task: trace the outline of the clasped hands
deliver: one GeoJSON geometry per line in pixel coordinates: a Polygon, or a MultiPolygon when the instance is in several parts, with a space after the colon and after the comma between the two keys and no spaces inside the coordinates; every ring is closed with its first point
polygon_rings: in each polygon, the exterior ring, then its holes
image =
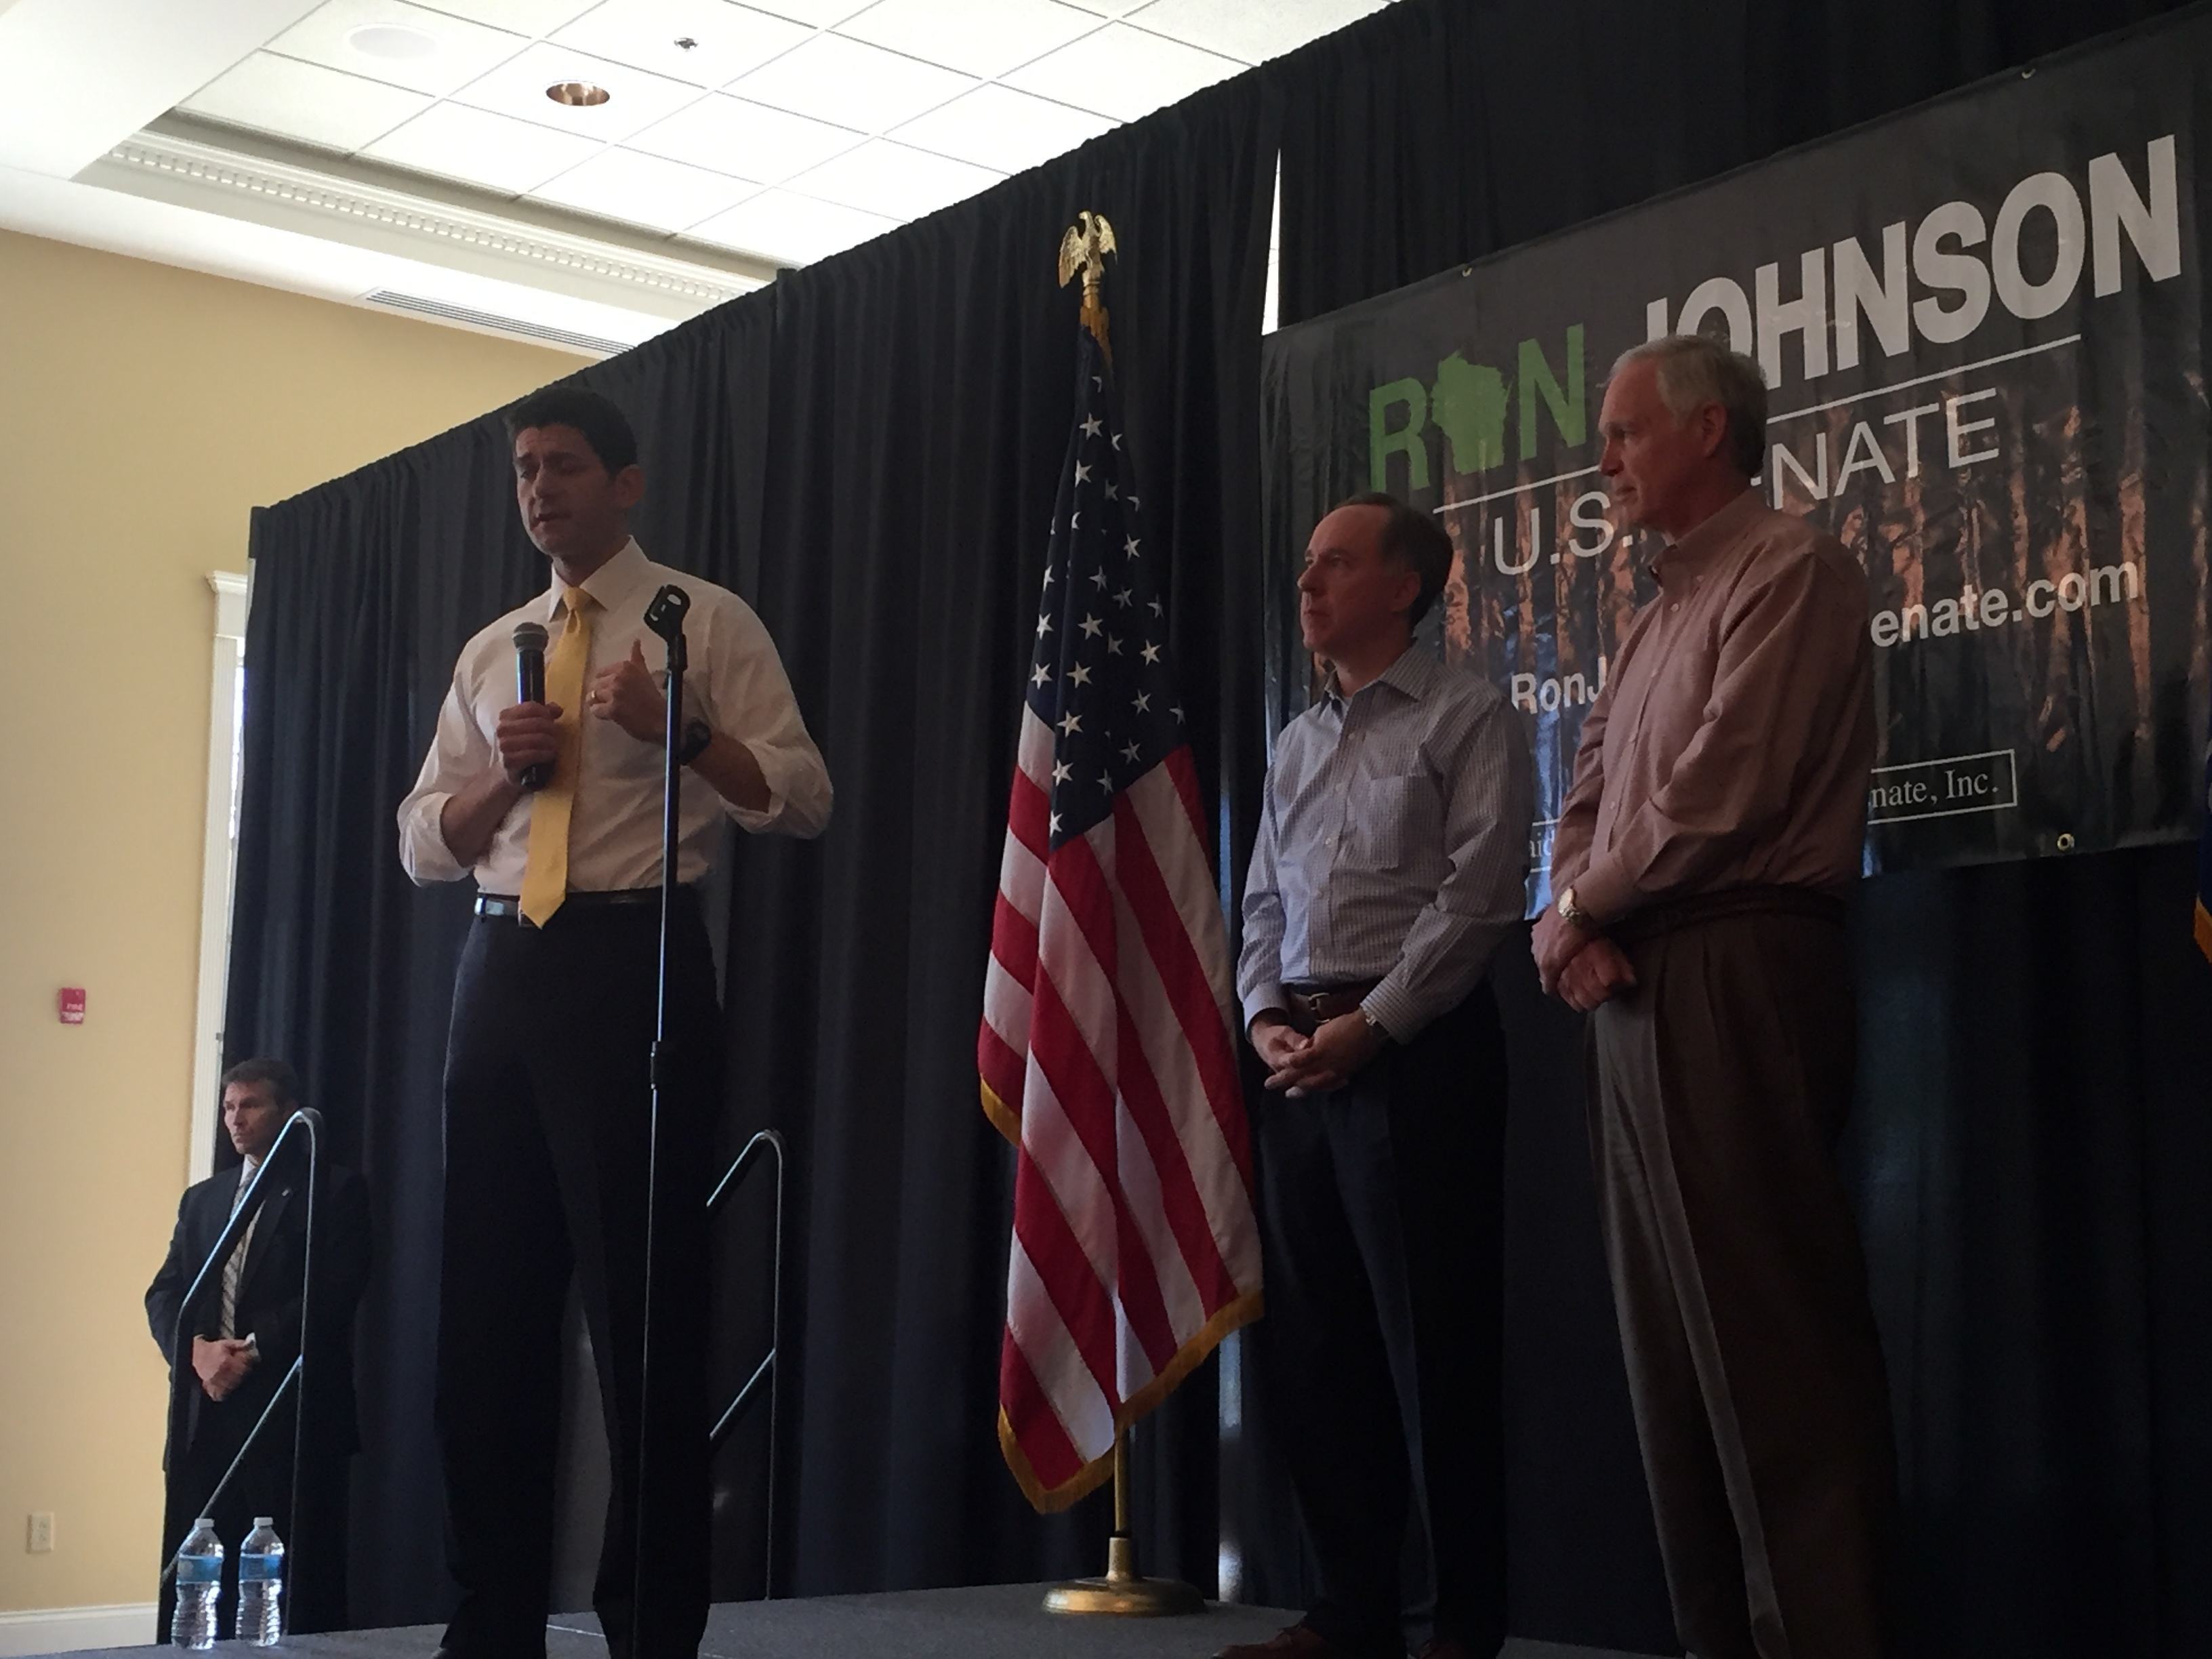
{"type": "Polygon", "coordinates": [[[1555,902],[1539,918],[1533,933],[1532,946],[1543,991],[1559,997],[1577,1012],[1589,1012],[1637,983],[1633,969],[1624,952],[1609,938],[1584,930],[1562,917],[1555,902]]]}
{"type": "Polygon", "coordinates": [[[191,1364],[205,1394],[212,1401],[221,1402],[238,1387],[258,1360],[258,1351],[247,1339],[194,1337],[191,1364]]]}
{"type": "Polygon", "coordinates": [[[1296,1097],[1338,1089],[1380,1051],[1387,1039],[1356,1010],[1323,1022],[1310,1036],[1297,1031],[1280,1012],[1270,1010],[1255,1016],[1249,1036],[1255,1050],[1269,1069],[1267,1090],[1296,1097]]]}
{"type": "MultiPolygon", "coordinates": [[[[634,641],[630,656],[594,673],[585,694],[586,710],[592,717],[611,722],[640,741],[656,742],[663,737],[667,716],[666,701],[645,659],[641,642],[634,641]]],[[[554,763],[559,750],[558,724],[564,711],[556,703],[519,703],[501,710],[495,738],[501,764],[510,779],[518,783],[530,766],[554,763]]]]}

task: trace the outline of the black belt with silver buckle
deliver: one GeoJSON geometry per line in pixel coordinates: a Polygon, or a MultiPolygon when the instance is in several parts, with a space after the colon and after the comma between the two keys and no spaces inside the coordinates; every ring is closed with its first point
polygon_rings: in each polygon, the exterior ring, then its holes
{"type": "MultiPolygon", "coordinates": [[[[565,895],[561,908],[564,911],[631,907],[658,903],[661,889],[655,887],[647,889],[573,891],[565,895]]],[[[520,901],[516,896],[479,893],[474,902],[474,913],[477,917],[523,920],[520,901]]]]}

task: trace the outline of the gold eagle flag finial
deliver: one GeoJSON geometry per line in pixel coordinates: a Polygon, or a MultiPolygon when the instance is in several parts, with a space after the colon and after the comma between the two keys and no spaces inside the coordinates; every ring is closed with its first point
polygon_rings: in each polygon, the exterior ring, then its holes
{"type": "Polygon", "coordinates": [[[1113,227],[1103,215],[1085,210],[1079,213],[1078,221],[1063,233],[1059,252],[1059,283],[1064,288],[1079,271],[1084,281],[1080,322],[1092,332],[1110,361],[1107,313],[1102,298],[1105,255],[1118,252],[1113,227]]]}

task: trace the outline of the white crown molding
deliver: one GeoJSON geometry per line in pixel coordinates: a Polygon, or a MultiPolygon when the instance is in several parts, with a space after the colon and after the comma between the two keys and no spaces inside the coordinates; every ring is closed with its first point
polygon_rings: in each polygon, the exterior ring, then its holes
{"type": "Polygon", "coordinates": [[[143,131],[111,149],[107,161],[171,175],[243,196],[264,198],[341,220],[370,223],[544,264],[555,269],[647,289],[710,306],[738,296],[757,283],[733,284],[708,278],[697,266],[629,253],[617,256],[582,238],[523,227],[490,214],[439,204],[391,190],[341,181],[295,167],[241,156],[189,141],[143,131]]]}
{"type": "Polygon", "coordinates": [[[254,155],[149,129],[114,146],[106,156],[81,174],[79,182],[170,202],[357,246],[677,319],[687,318],[763,285],[763,277],[650,252],[507,216],[288,161],[254,155]]]}

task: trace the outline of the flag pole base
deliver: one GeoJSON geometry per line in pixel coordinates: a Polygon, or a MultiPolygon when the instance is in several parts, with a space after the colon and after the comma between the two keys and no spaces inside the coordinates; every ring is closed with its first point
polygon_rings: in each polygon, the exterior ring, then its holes
{"type": "Polygon", "coordinates": [[[1109,1536],[1108,1571],[1104,1577],[1079,1580],[1055,1586],[1044,1597],[1043,1608],[1054,1613],[1129,1617],[1182,1616],[1205,1612],[1206,1601],[1195,1588],[1176,1580],[1146,1578],[1137,1571],[1134,1540],[1124,1532],[1109,1536]]]}

